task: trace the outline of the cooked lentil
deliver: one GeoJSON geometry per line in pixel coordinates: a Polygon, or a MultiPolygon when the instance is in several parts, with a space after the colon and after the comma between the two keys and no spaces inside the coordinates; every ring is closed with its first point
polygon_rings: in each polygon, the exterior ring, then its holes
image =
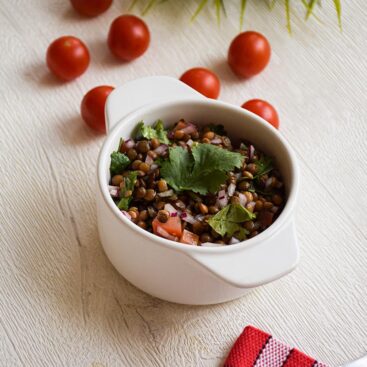
{"type": "MultiPolygon", "coordinates": [[[[232,235],[218,233],[212,226],[211,219],[215,216],[221,214],[223,209],[232,204],[237,207],[245,208],[251,217],[238,224],[244,233],[242,239],[251,238],[262,232],[272,224],[282,211],[286,200],[283,180],[280,172],[271,164],[266,166],[267,161],[272,160],[246,140],[241,140],[240,144],[234,143],[219,126],[209,125],[201,128],[181,120],[167,131],[167,138],[171,139],[170,144],[159,135],[150,139],[142,136],[134,140],[130,139],[119,145],[119,152],[128,158],[130,163],[111,178],[110,183],[119,197],[112,197],[118,206],[121,200],[128,200],[128,204],[123,210],[129,218],[141,228],[172,240],[180,241],[178,235],[170,228],[165,227],[174,221],[177,232],[188,234],[201,244],[207,242],[212,242],[222,246],[238,242],[237,231],[232,235]],[[180,147],[191,154],[192,147],[207,143],[223,150],[240,154],[243,160],[239,166],[228,172],[216,191],[203,194],[186,189],[180,191],[171,186],[168,178],[161,174],[161,162],[170,158],[168,147],[180,147]],[[135,171],[135,177],[131,183],[129,179],[135,171]],[[157,226],[161,226],[160,231],[154,232],[157,226]]],[[[186,237],[184,243],[189,243],[186,237]]]]}

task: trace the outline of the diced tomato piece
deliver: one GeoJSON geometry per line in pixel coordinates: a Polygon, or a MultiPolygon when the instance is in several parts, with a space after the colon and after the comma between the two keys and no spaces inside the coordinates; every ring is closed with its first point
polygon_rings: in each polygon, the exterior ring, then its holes
{"type": "Polygon", "coordinates": [[[199,236],[189,231],[184,229],[182,235],[179,242],[191,245],[198,245],[199,240],[199,236]]]}
{"type": "Polygon", "coordinates": [[[153,228],[153,232],[158,235],[162,235],[159,232],[158,228],[162,229],[170,235],[177,237],[181,237],[182,233],[182,226],[181,219],[177,216],[175,217],[170,217],[166,223],[161,223],[156,217],[153,221],[152,224],[153,228]]]}
{"type": "Polygon", "coordinates": [[[177,242],[179,238],[175,236],[171,235],[161,227],[159,225],[156,230],[156,234],[160,236],[170,240],[175,241],[177,242]]]}

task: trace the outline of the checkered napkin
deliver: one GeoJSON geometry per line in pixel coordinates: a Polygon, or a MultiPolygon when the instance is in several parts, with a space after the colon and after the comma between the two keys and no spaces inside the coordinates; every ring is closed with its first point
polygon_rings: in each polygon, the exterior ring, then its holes
{"type": "Polygon", "coordinates": [[[319,362],[296,349],[289,346],[275,339],[269,334],[251,326],[247,326],[236,341],[229,354],[224,364],[224,367],[328,367],[324,364],[319,362]]]}

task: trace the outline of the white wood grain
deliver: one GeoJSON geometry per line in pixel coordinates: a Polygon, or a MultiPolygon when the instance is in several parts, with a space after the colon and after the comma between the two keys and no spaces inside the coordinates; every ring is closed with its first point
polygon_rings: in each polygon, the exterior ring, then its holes
{"type": "Polygon", "coordinates": [[[245,20],[247,27],[267,34],[273,48],[272,61],[263,74],[245,82],[237,79],[229,70],[225,60],[228,44],[238,31],[237,4],[231,4],[220,28],[216,28],[214,12],[205,11],[196,23],[187,21],[195,8],[195,2],[169,2],[156,8],[146,18],[152,33],[152,44],[145,56],[129,64],[120,64],[109,54],[105,41],[110,20],[127,9],[127,2],[115,0],[112,8],[98,18],[87,20],[75,15],[66,0],[0,1],[0,6],[1,61],[0,74],[0,235],[1,255],[0,278],[0,366],[81,366],[96,367],[131,366],[219,366],[244,325],[252,324],[269,331],[279,338],[332,365],[338,365],[365,352],[367,331],[367,196],[366,191],[367,117],[366,6],[362,0],[343,1],[343,33],[339,33],[331,3],[325,0],[323,12],[319,11],[323,25],[312,19],[307,27],[303,24],[302,13],[295,14],[292,38],[286,34],[283,10],[279,7],[269,14],[264,1],[249,2],[245,20]],[[153,298],[139,291],[117,274],[105,256],[98,239],[94,206],[94,177],[97,155],[103,139],[87,129],[79,119],[79,104],[84,93],[97,84],[120,85],[129,80],[146,75],[159,74],[178,76],[186,69],[198,64],[215,70],[222,79],[221,99],[236,104],[255,97],[267,99],[278,108],[281,118],[281,131],[297,152],[302,167],[302,184],[297,221],[299,238],[302,248],[302,262],[294,273],[239,300],[226,304],[208,307],[190,307],[167,303],[153,298]],[[46,48],[53,39],[66,33],[81,37],[90,47],[92,62],[87,73],[72,83],[60,84],[47,71],[44,62],[46,48]]]}

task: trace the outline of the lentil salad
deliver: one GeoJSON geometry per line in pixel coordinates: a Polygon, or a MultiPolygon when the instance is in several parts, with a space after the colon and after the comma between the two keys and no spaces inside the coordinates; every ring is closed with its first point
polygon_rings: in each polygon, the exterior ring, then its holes
{"type": "Polygon", "coordinates": [[[274,222],[283,209],[285,200],[284,184],[280,172],[274,165],[273,159],[258,149],[249,141],[241,140],[239,144],[234,144],[228,136],[222,125],[209,125],[200,127],[181,119],[168,129],[164,128],[162,121],[157,121],[152,127],[138,122],[134,137],[126,140],[120,139],[119,147],[111,156],[109,192],[115,203],[125,216],[140,227],[161,237],[186,244],[202,246],[219,246],[230,245],[254,237],[267,228],[274,222]]]}

